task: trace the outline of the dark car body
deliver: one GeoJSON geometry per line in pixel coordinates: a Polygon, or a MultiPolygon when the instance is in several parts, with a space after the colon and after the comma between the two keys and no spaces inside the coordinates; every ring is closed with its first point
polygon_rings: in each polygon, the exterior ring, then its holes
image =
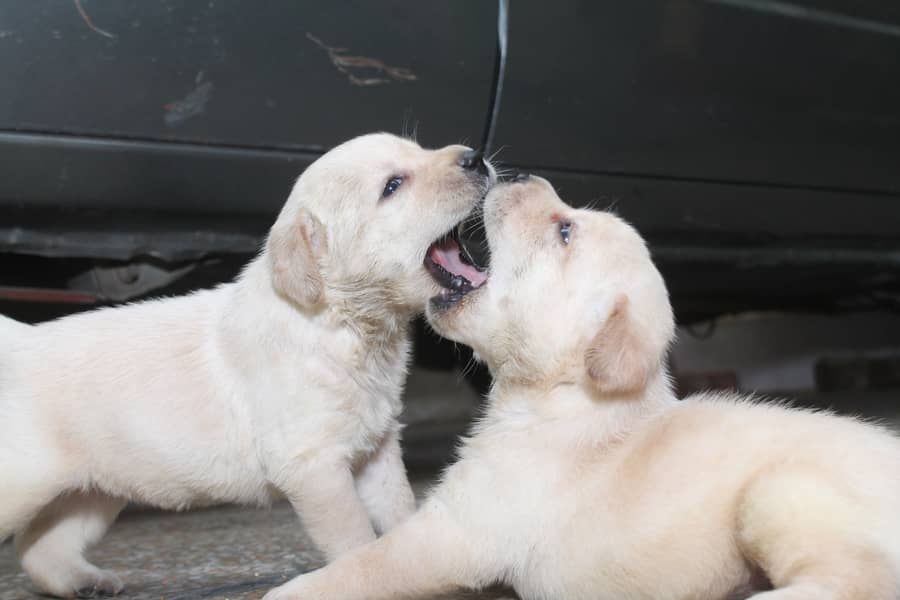
{"type": "Polygon", "coordinates": [[[507,166],[547,176],[570,204],[615,208],[649,239],[683,323],[735,311],[776,309],[823,310],[897,306],[900,285],[900,7],[895,1],[648,0],[639,2],[505,0],[365,1],[8,0],[0,9],[0,311],[34,321],[66,310],[207,285],[233,274],[256,249],[300,171],[318,156],[346,138],[374,130],[413,134],[426,146],[460,142],[481,147],[507,166]]]}

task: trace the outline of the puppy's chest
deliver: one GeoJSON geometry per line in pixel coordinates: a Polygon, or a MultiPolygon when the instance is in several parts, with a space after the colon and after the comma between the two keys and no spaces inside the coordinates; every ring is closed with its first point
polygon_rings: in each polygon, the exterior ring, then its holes
{"type": "Polygon", "coordinates": [[[378,443],[383,435],[397,420],[402,410],[402,397],[406,376],[410,342],[404,338],[374,347],[350,347],[338,360],[339,367],[332,382],[339,390],[345,410],[358,420],[357,441],[363,447],[378,443]]]}
{"type": "Polygon", "coordinates": [[[393,420],[399,417],[402,407],[401,399],[403,392],[406,376],[407,352],[405,348],[402,352],[393,352],[389,354],[370,358],[366,363],[365,367],[355,382],[359,392],[359,402],[357,409],[360,415],[364,417],[370,415],[378,422],[388,419],[393,420]]]}

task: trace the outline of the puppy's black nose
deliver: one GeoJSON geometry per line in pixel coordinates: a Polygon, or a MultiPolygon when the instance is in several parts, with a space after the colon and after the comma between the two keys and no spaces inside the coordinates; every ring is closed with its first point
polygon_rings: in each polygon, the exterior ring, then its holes
{"type": "Polygon", "coordinates": [[[532,176],[528,173],[524,172],[516,172],[511,179],[512,182],[517,183],[521,183],[526,181],[532,176]]]}
{"type": "Polygon", "coordinates": [[[481,174],[488,175],[488,166],[484,160],[482,151],[478,150],[469,150],[462,154],[459,160],[459,165],[463,168],[469,170],[473,170],[481,174]]]}

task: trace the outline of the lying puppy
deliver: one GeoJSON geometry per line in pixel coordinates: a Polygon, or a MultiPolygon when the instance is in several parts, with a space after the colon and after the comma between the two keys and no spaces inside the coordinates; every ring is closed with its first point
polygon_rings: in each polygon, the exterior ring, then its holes
{"type": "Polygon", "coordinates": [[[398,420],[410,346],[409,321],[438,289],[423,263],[458,263],[470,269],[468,279],[456,278],[454,286],[469,290],[486,277],[460,261],[456,241],[446,235],[480,203],[494,176],[480,154],[458,145],[432,151],[391,135],[377,134],[354,139],[325,154],[302,174],[270,233],[264,249],[234,283],[186,296],[95,311],[32,327],[0,318],[0,541],[15,533],[22,566],[42,590],[58,596],[116,594],[123,588],[119,578],[88,563],[82,555],[85,548],[98,541],[128,499],[170,509],[222,502],[267,503],[276,494],[290,499],[315,542],[331,558],[375,538],[375,531],[387,531],[415,509],[401,457],[398,420]]]}
{"type": "Polygon", "coordinates": [[[752,592],[754,583],[770,581],[774,589],[751,596],[756,600],[896,600],[900,595],[900,442],[884,430],[851,419],[760,404],[739,397],[699,395],[678,403],[671,390],[664,359],[675,328],[665,285],[638,233],[613,215],[568,208],[543,179],[529,178],[494,188],[486,200],[485,221],[491,253],[490,281],[479,289],[447,302],[448,290],[431,302],[427,318],[440,334],[474,347],[496,377],[487,412],[438,486],[414,516],[380,540],[346,554],[331,565],[270,592],[266,600],[305,599],[375,600],[425,596],[461,586],[478,588],[500,580],[512,585],[524,599],[722,599],[752,592]]]}

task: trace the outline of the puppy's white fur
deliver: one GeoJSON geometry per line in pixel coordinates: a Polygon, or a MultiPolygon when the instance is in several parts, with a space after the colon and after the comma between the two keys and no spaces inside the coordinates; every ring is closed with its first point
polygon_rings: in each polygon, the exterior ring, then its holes
{"type": "Polygon", "coordinates": [[[449,310],[430,310],[429,320],[439,333],[473,347],[486,360],[496,378],[486,414],[441,483],[412,518],[380,540],[349,553],[336,562],[271,592],[267,600],[380,599],[423,596],[462,587],[478,588],[498,581],[512,585],[524,599],[705,599],[744,598],[770,583],[774,589],[751,596],[756,600],[894,600],[900,593],[900,444],[892,434],[858,420],[764,404],[733,396],[696,395],[678,403],[671,392],[663,358],[675,328],[665,287],[639,234],[613,215],[568,208],[544,180],[498,186],[488,197],[484,215],[493,258],[489,282],[449,310]],[[569,244],[563,242],[559,223],[572,223],[569,244]]]}
{"type": "Polygon", "coordinates": [[[375,538],[375,531],[387,531],[413,511],[414,503],[401,458],[398,420],[409,349],[408,323],[437,289],[421,263],[430,244],[466,216],[484,195],[491,177],[460,166],[461,145],[432,151],[391,135],[374,134],[346,142],[311,165],[298,180],[261,253],[234,283],[191,295],[90,312],[31,327],[0,317],[0,541],[14,533],[23,567],[44,591],[60,596],[119,592],[122,582],[83,560],[82,551],[101,537],[128,499],[172,509],[219,502],[264,503],[281,494],[290,499],[316,543],[331,558],[375,538]],[[404,179],[395,194],[381,198],[386,182],[395,175],[404,179]]]}

